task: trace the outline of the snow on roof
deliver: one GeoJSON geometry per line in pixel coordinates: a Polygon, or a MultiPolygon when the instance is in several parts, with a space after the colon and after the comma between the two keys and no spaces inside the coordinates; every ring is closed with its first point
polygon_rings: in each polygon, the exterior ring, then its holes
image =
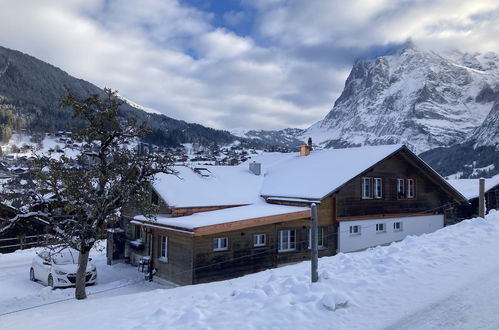
{"type": "Polygon", "coordinates": [[[158,174],[153,185],[158,194],[164,199],[167,204],[173,207],[187,207],[233,205],[250,204],[257,202],[260,198],[260,191],[264,177],[265,171],[279,163],[291,158],[298,153],[291,154],[289,153],[267,153],[255,156],[251,159],[237,166],[227,166],[197,165],[189,167],[185,166],[175,166],[174,169],[178,172],[178,176],[166,174],[158,174]],[[262,168],[261,175],[257,176],[249,170],[249,163],[256,162],[262,164],[262,168]]]}
{"type": "Polygon", "coordinates": [[[333,149],[318,151],[313,151],[307,156],[299,156],[295,155],[286,160],[275,165],[267,171],[261,192],[262,196],[274,196],[321,199],[351,179],[375,164],[393,153],[403,147],[402,145],[386,145],[382,146],[370,146],[354,148],[340,149],[333,149]]]}
{"type": "Polygon", "coordinates": [[[153,186],[156,191],[170,207],[189,207],[230,205],[252,204],[259,200],[259,192],[263,179],[262,175],[258,176],[249,171],[248,166],[201,166],[194,168],[183,166],[175,166],[174,169],[178,172],[177,176],[169,174],[158,174],[153,186]]]}
{"type": "MultiPolygon", "coordinates": [[[[268,204],[260,200],[258,203],[251,205],[228,208],[220,210],[196,213],[190,216],[176,217],[171,217],[159,215],[155,218],[158,225],[164,225],[188,229],[192,229],[219,224],[251,219],[277,215],[286,214],[310,210],[308,207],[299,207],[268,204]]],[[[133,219],[141,221],[151,221],[143,216],[137,216],[133,219]]]]}
{"type": "MultiPolygon", "coordinates": [[[[450,184],[464,196],[469,200],[475,198],[479,197],[479,179],[456,179],[452,180],[447,180],[450,184]]],[[[499,184],[499,175],[492,178],[485,179],[485,192],[486,192],[499,184]]]]}

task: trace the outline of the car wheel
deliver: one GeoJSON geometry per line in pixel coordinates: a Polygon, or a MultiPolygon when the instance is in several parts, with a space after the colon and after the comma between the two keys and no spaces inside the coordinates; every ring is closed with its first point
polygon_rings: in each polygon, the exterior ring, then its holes
{"type": "Polygon", "coordinates": [[[35,272],[34,274],[34,269],[32,268],[30,268],[30,280],[32,281],[36,281],[35,272]]]}
{"type": "Polygon", "coordinates": [[[53,278],[51,274],[49,274],[47,282],[48,286],[52,287],[52,289],[56,288],[54,286],[53,278]]]}

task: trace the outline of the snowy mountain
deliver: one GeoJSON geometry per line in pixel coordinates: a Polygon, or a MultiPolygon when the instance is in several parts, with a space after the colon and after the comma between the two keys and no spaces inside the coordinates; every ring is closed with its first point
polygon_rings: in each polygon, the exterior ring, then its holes
{"type": "Polygon", "coordinates": [[[315,142],[327,147],[335,147],[369,144],[405,143],[418,153],[437,147],[449,146],[453,144],[462,142],[473,135],[483,143],[487,144],[493,142],[490,138],[490,130],[494,131],[493,125],[484,122],[493,107],[495,101],[499,101],[499,56],[493,53],[481,54],[473,54],[451,51],[441,53],[420,49],[410,42],[391,54],[371,59],[365,59],[356,61],[345,84],[345,88],[326,117],[309,128],[301,135],[303,140],[311,136],[315,142]]]}
{"type": "MultiPolygon", "coordinates": [[[[72,112],[68,109],[60,109],[59,104],[59,98],[67,93],[66,87],[71,89],[75,94],[83,98],[93,94],[102,94],[103,90],[87,81],[73,77],[56,67],[29,55],[0,46],[0,140],[9,141],[13,131],[24,128],[31,132],[48,132],[56,130],[69,130],[79,123],[72,118],[72,112]]],[[[122,107],[119,115],[125,118],[133,116],[142,121],[148,122],[152,131],[150,135],[146,137],[146,142],[164,146],[178,146],[184,143],[196,142],[205,145],[220,144],[220,145],[233,143],[237,138],[226,131],[218,130],[196,124],[174,119],[151,109],[142,107],[120,95],[126,103],[122,107]]]]}
{"type": "Polygon", "coordinates": [[[238,137],[260,141],[265,144],[270,145],[284,145],[294,149],[295,149],[304,143],[300,138],[303,133],[303,129],[293,128],[288,128],[280,130],[263,130],[239,129],[234,129],[228,131],[238,137]]]}

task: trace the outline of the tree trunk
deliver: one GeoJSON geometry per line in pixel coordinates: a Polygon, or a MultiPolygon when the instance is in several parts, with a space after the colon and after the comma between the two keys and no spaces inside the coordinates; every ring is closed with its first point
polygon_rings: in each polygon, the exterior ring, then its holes
{"type": "Polygon", "coordinates": [[[76,279],[75,298],[79,300],[88,298],[87,297],[86,292],[86,282],[85,278],[89,255],[90,250],[86,250],[88,251],[82,252],[80,251],[78,259],[78,267],[76,275],[76,279]]]}

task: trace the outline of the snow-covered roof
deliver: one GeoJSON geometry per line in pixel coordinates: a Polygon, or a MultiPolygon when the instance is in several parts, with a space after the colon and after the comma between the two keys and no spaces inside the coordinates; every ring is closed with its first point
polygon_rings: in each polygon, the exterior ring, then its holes
{"type": "Polygon", "coordinates": [[[332,149],[312,152],[307,156],[303,156],[295,155],[286,160],[279,163],[272,167],[267,171],[261,192],[262,196],[274,196],[321,199],[367,169],[395,152],[403,147],[403,145],[385,145],[383,146],[370,146],[354,148],[340,149],[332,149]]]}
{"type": "Polygon", "coordinates": [[[175,166],[174,168],[178,173],[177,175],[165,174],[158,174],[153,186],[156,191],[167,204],[172,207],[188,207],[211,206],[253,204],[259,199],[258,193],[262,183],[263,176],[258,176],[249,171],[249,167],[235,166],[202,166],[196,167],[197,169],[184,166],[175,166]]]}
{"type": "MultiPolygon", "coordinates": [[[[452,180],[447,180],[450,184],[464,196],[469,200],[475,198],[479,197],[479,179],[456,179],[452,180]]],[[[492,178],[485,179],[485,192],[486,192],[499,184],[499,175],[492,178]]]]}
{"type": "Polygon", "coordinates": [[[174,166],[173,169],[177,171],[178,175],[164,174],[158,174],[153,186],[156,191],[167,204],[172,207],[189,207],[212,206],[231,205],[252,204],[260,200],[260,191],[266,170],[271,167],[294,156],[296,154],[282,153],[267,153],[262,155],[256,155],[252,159],[237,166],[216,166],[210,165],[174,166]],[[255,175],[249,169],[249,163],[256,162],[262,165],[261,175],[255,175]]]}
{"type": "MultiPolygon", "coordinates": [[[[259,218],[293,213],[307,211],[311,210],[307,207],[297,207],[271,204],[267,204],[262,200],[252,205],[235,207],[212,211],[196,213],[190,216],[176,217],[157,215],[155,224],[193,230],[197,228],[221,224],[259,218]]],[[[151,222],[151,220],[146,218],[143,216],[135,216],[135,220],[151,222]]]]}

